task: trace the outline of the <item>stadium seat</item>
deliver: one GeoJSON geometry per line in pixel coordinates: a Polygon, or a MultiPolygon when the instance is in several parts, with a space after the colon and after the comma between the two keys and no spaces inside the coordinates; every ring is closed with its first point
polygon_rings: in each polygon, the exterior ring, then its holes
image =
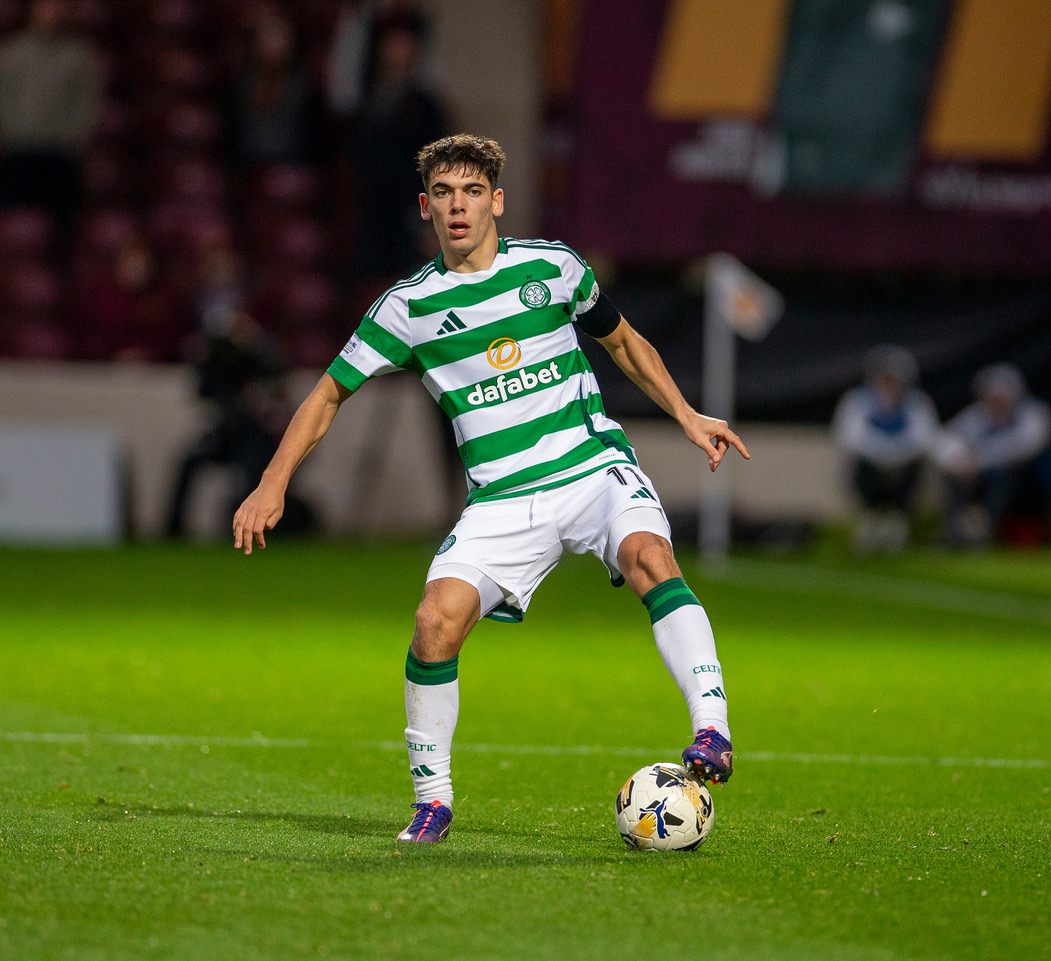
{"type": "Polygon", "coordinates": [[[201,29],[203,17],[202,10],[203,4],[189,0],[149,0],[144,4],[145,10],[144,22],[147,28],[159,33],[184,37],[201,29]]]}
{"type": "Polygon", "coordinates": [[[296,165],[275,165],[265,169],[257,176],[252,192],[256,201],[286,210],[304,211],[312,208],[317,200],[320,189],[320,176],[316,170],[296,165]]]}
{"type": "Polygon", "coordinates": [[[10,314],[5,317],[5,328],[4,335],[0,340],[0,351],[7,357],[20,360],[55,361],[72,359],[74,355],[74,343],[72,337],[62,324],[57,321],[30,317],[24,318],[10,314]]]}
{"type": "Polygon", "coordinates": [[[327,251],[327,237],[317,222],[308,218],[300,217],[275,222],[265,231],[262,239],[265,245],[264,252],[266,259],[274,259],[293,267],[306,268],[317,268],[324,262],[327,251]]]}
{"type": "Polygon", "coordinates": [[[223,129],[218,110],[206,104],[185,100],[174,102],[168,109],[164,118],[162,130],[164,135],[171,143],[205,152],[216,149],[223,129]]]}
{"type": "Polygon", "coordinates": [[[214,163],[199,159],[175,160],[167,172],[165,185],[169,196],[177,199],[217,206],[225,202],[227,190],[226,178],[222,169],[214,163]]]}
{"type": "Polygon", "coordinates": [[[31,318],[51,319],[57,315],[63,297],[63,285],[57,271],[44,261],[26,261],[8,275],[4,288],[3,296],[4,306],[15,315],[31,318]]]}
{"type": "Polygon", "coordinates": [[[131,162],[125,151],[113,148],[97,147],[87,153],[82,168],[82,179],[86,202],[90,205],[110,205],[138,202],[141,190],[138,166],[131,162]]]}
{"type": "Polygon", "coordinates": [[[229,225],[228,217],[221,206],[210,203],[179,199],[168,199],[158,203],[151,208],[146,219],[146,230],[149,237],[162,253],[171,254],[180,248],[194,250],[202,238],[209,236],[216,229],[227,229],[229,225]]]}
{"type": "Polygon", "coordinates": [[[314,330],[327,330],[334,319],[338,297],[334,283],[324,275],[316,271],[303,270],[291,273],[281,301],[281,326],[287,330],[306,328],[314,330]]]}
{"type": "Polygon", "coordinates": [[[136,110],[127,102],[110,98],[104,105],[98,128],[95,134],[94,140],[96,144],[126,147],[134,133],[136,125],[136,110]]]}
{"type": "Polygon", "coordinates": [[[52,244],[54,233],[53,223],[47,212],[35,207],[20,207],[0,212],[0,255],[6,260],[22,258],[41,258],[47,256],[52,244]]]}
{"type": "Polygon", "coordinates": [[[328,331],[305,329],[286,333],[280,340],[285,361],[289,367],[313,370],[322,370],[328,367],[343,345],[345,338],[341,339],[328,331]]]}
{"type": "Polygon", "coordinates": [[[210,62],[201,54],[191,49],[180,47],[169,47],[157,50],[154,59],[154,82],[163,89],[182,96],[204,96],[210,93],[216,78],[216,71],[210,62]]]}
{"type": "Polygon", "coordinates": [[[104,257],[109,256],[122,244],[139,232],[139,219],[136,214],[122,208],[103,208],[88,213],[82,218],[78,236],[77,247],[81,253],[91,256],[104,257]]]}
{"type": "Polygon", "coordinates": [[[80,34],[88,34],[94,41],[107,36],[112,27],[112,4],[103,0],[72,0],[69,6],[69,20],[74,29],[80,34]]]}

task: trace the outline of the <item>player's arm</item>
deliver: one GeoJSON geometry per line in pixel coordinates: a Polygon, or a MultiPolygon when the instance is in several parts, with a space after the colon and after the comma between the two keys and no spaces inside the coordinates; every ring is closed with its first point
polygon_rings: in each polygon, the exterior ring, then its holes
{"type": "Polygon", "coordinates": [[[730,447],[734,447],[747,459],[751,457],[741,439],[730,429],[725,421],[698,413],[686,401],[655,348],[618,313],[618,322],[609,334],[597,338],[625,374],[656,403],[681,425],[688,439],[707,453],[710,469],[714,471],[730,447]]]}
{"type": "Polygon", "coordinates": [[[243,548],[245,555],[252,553],[253,541],[261,548],[265,548],[265,531],[272,529],[283,514],[285,493],[294,471],[325,435],[342,403],[349,397],[351,392],[326,373],[299,407],[288,426],[273,458],[263,474],[258,486],[245,500],[235,514],[233,521],[234,547],[243,548]]]}

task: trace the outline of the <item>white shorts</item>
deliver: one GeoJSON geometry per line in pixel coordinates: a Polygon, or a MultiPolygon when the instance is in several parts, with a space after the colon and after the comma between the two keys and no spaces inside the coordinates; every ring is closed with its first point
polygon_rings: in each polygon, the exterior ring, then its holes
{"type": "Polygon", "coordinates": [[[616,554],[627,535],[645,530],[670,540],[670,525],[651,482],[638,467],[621,464],[602,469],[569,484],[551,490],[468,505],[454,529],[439,549],[427,573],[427,582],[451,576],[470,583],[479,590],[482,614],[501,620],[521,620],[537,587],[567,551],[575,554],[592,553],[606,564],[614,583],[622,583],[616,554]]]}

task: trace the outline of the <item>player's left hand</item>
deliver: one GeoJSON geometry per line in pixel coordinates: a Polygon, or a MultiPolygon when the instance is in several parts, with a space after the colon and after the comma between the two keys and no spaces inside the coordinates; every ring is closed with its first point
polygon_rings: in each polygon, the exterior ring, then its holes
{"type": "Polygon", "coordinates": [[[729,427],[726,421],[695,413],[684,427],[687,437],[707,454],[709,469],[714,472],[730,448],[735,448],[746,460],[751,458],[742,440],[729,427]]]}

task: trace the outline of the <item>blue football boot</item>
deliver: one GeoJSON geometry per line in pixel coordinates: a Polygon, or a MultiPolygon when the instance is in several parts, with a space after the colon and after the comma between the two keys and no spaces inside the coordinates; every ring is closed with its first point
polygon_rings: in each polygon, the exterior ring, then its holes
{"type": "Polygon", "coordinates": [[[443,841],[448,834],[453,816],[452,810],[436,799],[428,803],[415,803],[411,805],[417,812],[408,826],[396,836],[398,841],[421,843],[435,843],[443,841]]]}
{"type": "Polygon", "coordinates": [[[700,781],[726,782],[733,773],[731,743],[712,726],[697,733],[693,743],[682,752],[682,760],[688,774],[700,781]]]}

